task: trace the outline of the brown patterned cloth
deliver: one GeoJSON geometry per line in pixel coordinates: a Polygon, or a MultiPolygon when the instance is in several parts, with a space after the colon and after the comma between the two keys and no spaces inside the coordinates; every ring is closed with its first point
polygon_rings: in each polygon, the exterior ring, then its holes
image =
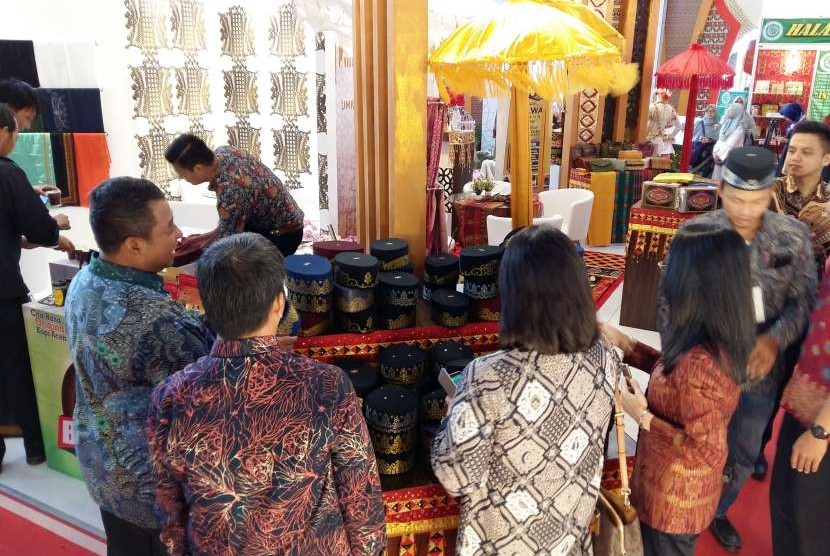
{"type": "MultiPolygon", "coordinates": [[[[486,245],[488,242],[486,221],[488,215],[492,215],[504,217],[511,217],[510,197],[498,196],[490,200],[466,199],[455,201],[454,206],[458,221],[458,232],[455,237],[457,243],[462,246],[486,245]]],[[[542,206],[537,195],[533,196],[533,209],[534,217],[540,217],[542,213],[542,206]]]]}
{"type": "Polygon", "coordinates": [[[817,269],[821,278],[830,250],[830,183],[824,182],[819,184],[815,192],[805,199],[793,181],[785,176],[776,180],[773,191],[773,198],[770,208],[777,212],[791,216],[806,224],[810,228],[815,254],[817,269]]]}

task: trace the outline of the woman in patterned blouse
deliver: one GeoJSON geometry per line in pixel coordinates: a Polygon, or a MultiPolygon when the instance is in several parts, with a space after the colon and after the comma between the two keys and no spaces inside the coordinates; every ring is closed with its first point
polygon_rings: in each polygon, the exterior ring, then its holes
{"type": "Polygon", "coordinates": [[[605,439],[613,407],[613,394],[620,368],[619,360],[600,336],[584,267],[572,242],[558,230],[533,225],[516,234],[509,243],[500,270],[499,283],[502,299],[500,335],[504,350],[474,360],[464,371],[462,381],[432,448],[432,468],[447,492],[460,498],[461,512],[457,550],[461,556],[492,554],[530,555],[541,554],[590,554],[589,526],[597,500],[605,439]]]}
{"type": "Polygon", "coordinates": [[[623,409],[640,423],[636,465],[632,481],[632,498],[640,519],[646,556],[692,556],[698,535],[712,522],[721,493],[723,470],[727,455],[727,429],[739,397],[739,384],[745,380],[747,362],[754,343],[755,332],[750,287],[749,251],[743,239],[734,231],[713,228],[710,224],[694,222],[682,229],[673,241],[660,287],[660,294],[667,309],[666,323],[661,330],[662,354],[605,325],[605,332],[609,339],[626,353],[625,363],[651,372],[647,399],[633,381],[623,391],[623,409]]]}

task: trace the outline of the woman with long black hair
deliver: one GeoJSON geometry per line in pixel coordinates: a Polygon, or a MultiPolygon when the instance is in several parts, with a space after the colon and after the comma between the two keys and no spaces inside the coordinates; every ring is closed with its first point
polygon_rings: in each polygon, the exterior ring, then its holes
{"type": "Polygon", "coordinates": [[[721,493],[723,469],[727,458],[727,433],[730,419],[738,404],[739,386],[745,379],[747,360],[756,340],[752,309],[749,248],[736,231],[719,229],[704,223],[690,223],[673,240],[659,290],[664,310],[661,320],[662,354],[639,343],[610,327],[605,326],[606,336],[626,353],[625,362],[651,373],[647,398],[633,381],[622,390],[624,411],[640,423],[636,465],[632,481],[632,498],[640,518],[646,556],[691,556],[698,536],[713,520],[721,493]]]}

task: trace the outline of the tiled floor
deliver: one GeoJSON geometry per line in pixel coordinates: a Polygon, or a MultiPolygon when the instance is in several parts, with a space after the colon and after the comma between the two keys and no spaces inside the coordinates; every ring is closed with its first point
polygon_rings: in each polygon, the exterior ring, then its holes
{"type": "MultiPolygon", "coordinates": [[[[24,452],[21,439],[6,439],[7,451],[0,476],[0,494],[6,492],[14,497],[92,533],[97,536],[103,535],[103,529],[97,505],[90,498],[83,483],[47,468],[46,464],[33,467],[26,465],[24,452]]],[[[623,287],[624,283],[608,300],[598,312],[599,320],[618,326],[623,287]]],[[[655,347],[659,347],[659,338],[658,333],[621,327],[622,330],[641,341],[655,347]]],[[[624,248],[620,245],[595,250],[622,255],[624,248]]],[[[629,435],[635,436],[637,428],[633,420],[628,420],[626,428],[629,435]]],[[[647,382],[647,375],[634,370],[635,376],[644,386],[647,382]]]]}

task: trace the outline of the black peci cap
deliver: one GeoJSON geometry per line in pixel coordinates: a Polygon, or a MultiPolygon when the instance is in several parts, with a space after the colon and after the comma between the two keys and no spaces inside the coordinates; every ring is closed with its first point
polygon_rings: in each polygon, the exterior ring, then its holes
{"type": "Polygon", "coordinates": [[[755,191],[769,188],[774,184],[776,176],[776,157],[770,150],[759,147],[740,147],[732,150],[727,157],[722,173],[723,181],[734,188],[750,191],[755,191]]]}

